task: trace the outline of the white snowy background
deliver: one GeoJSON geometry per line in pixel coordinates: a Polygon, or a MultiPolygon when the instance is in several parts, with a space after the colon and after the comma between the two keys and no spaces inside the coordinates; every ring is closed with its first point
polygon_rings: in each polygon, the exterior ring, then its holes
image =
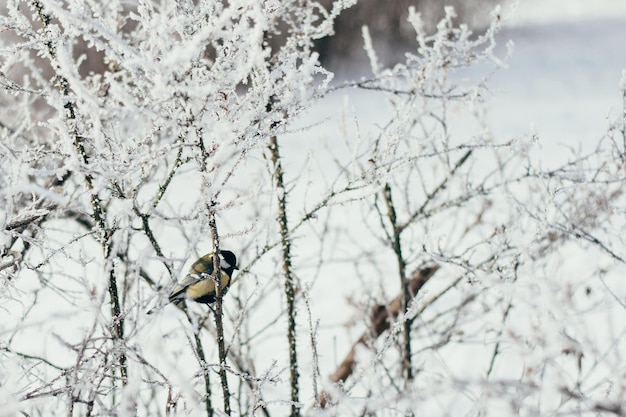
{"type": "MultiPolygon", "coordinates": [[[[610,121],[620,117],[625,102],[619,87],[626,67],[626,2],[617,0],[590,1],[522,0],[498,35],[497,55],[505,55],[507,42],[512,41],[512,56],[488,81],[489,96],[483,98],[483,130],[458,109],[459,118],[449,127],[455,136],[470,138],[485,131],[499,142],[535,136],[534,154],[546,167],[566,162],[581,150],[590,150],[607,131],[610,121]]],[[[363,331],[364,326],[345,326],[359,314],[347,300],[369,292],[374,298],[389,299],[399,293],[396,280],[387,288],[362,288],[380,277],[366,266],[372,261],[382,270],[394,268],[391,252],[371,254],[375,259],[363,259],[362,268],[354,268],[352,244],[367,248],[371,235],[360,232],[360,212],[348,202],[333,208],[332,224],[346,227],[350,238],[337,237],[325,246],[327,263],[309,262],[307,257],[318,250],[317,243],[310,244],[303,231],[301,240],[296,239],[294,261],[300,266],[298,278],[310,292],[312,319],[318,325],[317,342],[322,379],[328,377],[363,331]],[[355,277],[356,270],[374,275],[355,277]]],[[[626,288],[622,279],[626,269],[622,264],[600,281],[592,274],[597,270],[596,253],[568,247],[546,265],[545,275],[555,274],[553,283],[532,283],[510,295],[528,301],[527,320],[517,320],[506,330],[514,334],[533,334],[534,320],[552,316],[555,322],[553,328],[543,322],[541,327],[562,344],[561,323],[569,321],[569,328],[580,328],[584,337],[598,342],[597,346],[608,355],[620,356],[622,352],[602,344],[603,340],[621,340],[625,334],[610,334],[616,330],[625,331],[622,321],[626,288]],[[604,289],[616,299],[607,296],[601,300],[602,308],[591,307],[586,317],[559,317],[562,288],[544,291],[561,283],[572,288],[574,293],[587,284],[596,291],[604,289]],[[539,304],[547,311],[533,312],[530,306],[539,304]],[[538,293],[533,286],[544,285],[538,293]],[[590,327],[598,333],[589,334],[590,327]]],[[[343,139],[378,134],[390,116],[389,110],[381,109],[379,94],[358,90],[342,90],[321,100],[293,123],[281,144],[287,172],[311,176],[310,187],[294,189],[289,196],[303,210],[335,175],[337,168],[331,164],[319,166],[319,155],[349,153],[343,139]]],[[[419,410],[438,410],[443,415],[498,415],[494,401],[476,392],[477,372],[472,361],[483,363],[493,350],[479,338],[495,334],[495,330],[459,346],[450,345],[445,352],[424,353],[418,366],[424,370],[424,386],[447,379],[459,396],[419,393],[414,396],[423,400],[419,410]]],[[[145,319],[132,340],[149,360],[160,364],[172,381],[190,391],[186,363],[196,364],[187,345],[173,346],[168,341],[184,341],[188,323],[179,310],[170,306],[145,319]]],[[[28,354],[55,357],[63,348],[53,334],[60,331],[70,340],[73,332],[79,339],[86,330],[80,325],[59,330],[58,323],[93,323],[93,318],[75,316],[75,309],[57,310],[53,300],[47,308],[39,308],[16,337],[6,330],[1,336],[11,340],[12,348],[28,354]]],[[[283,320],[274,321],[284,309],[274,301],[260,300],[248,332],[261,335],[251,340],[256,351],[267,352],[266,357],[256,357],[257,372],[269,369],[287,381],[286,363],[273,363],[286,352],[283,320]]],[[[17,327],[15,320],[21,316],[19,294],[39,285],[33,275],[13,288],[16,300],[3,308],[0,317],[9,330],[17,327]]],[[[584,370],[597,391],[609,390],[606,375],[610,370],[586,364],[584,370]]],[[[254,266],[268,271],[242,277],[260,281],[248,287],[262,294],[270,284],[261,281],[275,269],[269,259],[254,266]]],[[[264,399],[283,412],[284,385],[265,386],[264,399]]],[[[188,188],[197,189],[198,178],[181,177],[170,200],[184,201],[188,188]]],[[[307,376],[313,366],[305,332],[300,333],[300,360],[307,376]]],[[[506,363],[506,352],[495,371],[508,376],[521,372],[521,363],[506,363]]],[[[498,316],[486,311],[483,323],[467,324],[464,330],[481,329],[491,320],[494,329],[501,329],[498,316]]],[[[164,295],[144,292],[136,294],[148,307],[158,303],[164,295]]],[[[14,369],[5,368],[3,385],[22,384],[14,369]]],[[[312,407],[310,380],[301,382],[305,409],[312,407]]],[[[533,356],[511,350],[511,358],[525,356],[529,363],[543,361],[545,352],[533,356]]],[[[199,239],[198,253],[210,251],[210,238],[199,239]]],[[[176,272],[183,274],[193,260],[179,259],[176,272]]],[[[478,68],[463,74],[467,77],[483,77],[489,70],[478,68]]],[[[223,246],[238,252],[237,236],[226,239],[223,246]]],[[[565,367],[553,380],[573,378],[570,368],[565,367]]],[[[225,310],[234,318],[237,314],[236,306],[225,299],[225,310]]],[[[421,293],[421,301],[436,293],[437,284],[421,293]]],[[[238,231],[237,219],[230,218],[224,229],[238,231]]],[[[173,234],[167,244],[174,248],[181,237],[173,234]]],[[[355,414],[365,400],[352,398],[355,414]]],[[[203,415],[194,405],[189,405],[190,415],[203,415]]],[[[338,81],[352,78],[350,73],[337,74],[338,81]]],[[[301,325],[305,326],[307,313],[300,309],[301,325]]],[[[556,393],[541,406],[558,402],[556,393]]],[[[615,378],[624,378],[623,369],[615,369],[615,378]]],[[[57,364],[70,367],[59,353],[57,364]]],[[[393,404],[389,407],[412,408],[406,404],[393,404]]],[[[169,247],[167,255],[182,255],[169,247]]],[[[208,354],[213,355],[216,347],[208,346],[208,354]]],[[[240,262],[244,267],[248,260],[242,255],[240,262]]],[[[85,316],[95,313],[85,306],[85,316]]],[[[613,232],[618,235],[626,231],[623,227],[613,232]]],[[[17,411],[21,405],[8,400],[17,411]]],[[[204,306],[195,306],[193,311],[202,311],[204,306]]],[[[618,404],[625,401],[615,393],[618,404]]],[[[140,391],[138,379],[132,385],[140,391]]]]}
{"type": "MultiPolygon", "coordinates": [[[[607,130],[611,121],[620,117],[625,103],[620,88],[626,65],[626,2],[615,0],[597,1],[522,0],[509,17],[504,29],[497,36],[499,53],[504,56],[507,42],[512,41],[513,51],[504,68],[497,71],[487,83],[492,96],[485,98],[485,121],[493,136],[501,141],[536,135],[537,141],[534,155],[546,166],[554,166],[574,158],[576,152],[592,150],[598,140],[607,130]]],[[[353,280],[353,272],[333,264],[325,268],[312,292],[315,316],[323,323],[319,336],[321,369],[333,369],[360,333],[343,333],[341,329],[354,312],[337,306],[346,306],[345,299],[360,290],[359,282],[353,280]]],[[[389,115],[382,111],[377,94],[355,90],[348,94],[342,93],[327,98],[313,108],[297,126],[316,126],[316,132],[329,130],[324,141],[334,143],[337,127],[346,125],[365,134],[381,131],[389,115]],[[357,120],[358,127],[349,125],[357,120]]],[[[597,254],[574,250],[555,259],[546,273],[556,280],[554,285],[593,286],[599,284],[592,272],[597,265],[597,254]]],[[[468,361],[491,354],[490,348],[475,346],[472,354],[466,349],[459,350],[458,362],[442,364],[443,373],[454,378],[460,377],[454,370],[467,369],[468,361]]],[[[305,155],[302,150],[310,139],[309,132],[293,133],[293,139],[285,145],[293,161],[305,155]]],[[[624,311],[617,301],[609,314],[595,317],[590,313],[588,318],[592,323],[597,320],[598,337],[610,337],[605,323],[624,311]]],[[[621,266],[618,273],[608,278],[610,289],[623,304],[626,299],[626,289],[622,275],[626,269],[621,266]]],[[[450,407],[450,415],[476,415],[471,403],[477,399],[467,392],[467,397],[450,407]]],[[[462,115],[450,128],[458,136],[471,131],[462,115]]],[[[545,293],[546,310],[562,302],[545,293]]],[[[356,215],[347,208],[346,223],[356,215]]],[[[432,358],[425,368],[444,359],[432,358]]],[[[350,79],[350,73],[337,75],[341,79],[350,79]]],[[[389,268],[394,269],[393,259],[387,258],[389,268]]],[[[488,415],[498,415],[497,410],[491,409],[488,415]]],[[[622,226],[616,233],[625,233],[626,229],[622,226]]],[[[553,330],[556,338],[559,326],[555,325],[553,330]]],[[[469,78],[475,69],[470,69],[469,78]]],[[[559,317],[566,321],[571,318],[559,317]]]]}

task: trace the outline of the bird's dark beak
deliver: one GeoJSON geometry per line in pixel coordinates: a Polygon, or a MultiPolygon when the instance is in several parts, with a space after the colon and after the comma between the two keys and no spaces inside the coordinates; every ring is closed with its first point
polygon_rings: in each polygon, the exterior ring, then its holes
{"type": "Polygon", "coordinates": [[[235,266],[232,268],[235,270],[239,270],[239,267],[235,266]]]}

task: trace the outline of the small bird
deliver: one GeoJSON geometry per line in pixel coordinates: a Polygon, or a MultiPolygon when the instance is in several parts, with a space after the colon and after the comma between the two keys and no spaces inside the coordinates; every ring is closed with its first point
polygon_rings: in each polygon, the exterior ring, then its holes
{"type": "MultiPolygon", "coordinates": [[[[200,303],[210,304],[215,302],[216,298],[216,282],[212,279],[213,267],[213,253],[208,253],[201,257],[192,265],[190,270],[185,278],[175,286],[169,296],[169,301],[171,302],[184,299],[188,299],[200,303]]],[[[239,269],[236,265],[236,257],[233,252],[226,250],[220,250],[219,261],[221,272],[220,276],[221,290],[222,295],[226,293],[230,284],[231,278],[234,271],[239,269]]]]}

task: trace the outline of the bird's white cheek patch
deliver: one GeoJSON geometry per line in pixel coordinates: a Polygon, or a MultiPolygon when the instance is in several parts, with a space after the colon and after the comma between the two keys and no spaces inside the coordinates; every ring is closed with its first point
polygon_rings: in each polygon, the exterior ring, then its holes
{"type": "Polygon", "coordinates": [[[231,266],[221,255],[220,258],[220,267],[223,269],[227,269],[231,267],[231,266]]]}

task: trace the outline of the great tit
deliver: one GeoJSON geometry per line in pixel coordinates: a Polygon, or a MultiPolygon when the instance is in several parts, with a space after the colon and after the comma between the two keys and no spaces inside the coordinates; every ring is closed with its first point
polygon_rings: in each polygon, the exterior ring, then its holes
{"type": "MultiPolygon", "coordinates": [[[[215,302],[216,296],[216,282],[212,279],[213,267],[213,253],[208,253],[200,258],[192,265],[190,270],[185,278],[175,286],[169,296],[169,301],[171,302],[184,299],[188,299],[200,303],[210,304],[215,302]]],[[[233,272],[239,269],[236,265],[236,257],[233,252],[226,250],[220,250],[219,261],[221,271],[220,278],[222,296],[228,290],[233,272]]]]}

